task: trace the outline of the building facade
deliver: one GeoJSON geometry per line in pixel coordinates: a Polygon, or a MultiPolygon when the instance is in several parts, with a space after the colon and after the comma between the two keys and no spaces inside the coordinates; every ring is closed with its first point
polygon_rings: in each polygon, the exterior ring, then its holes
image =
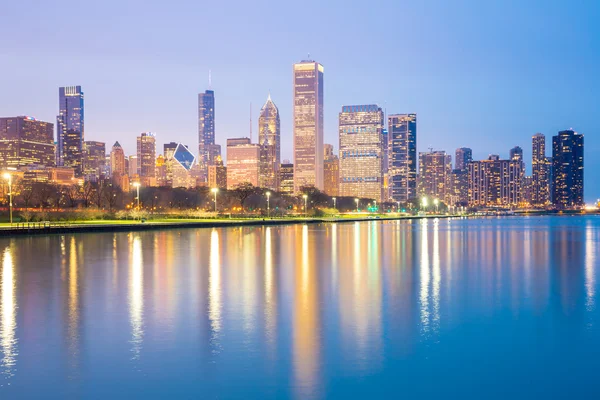
{"type": "Polygon", "coordinates": [[[0,168],[18,168],[36,165],[50,167],[55,165],[54,128],[53,123],[39,121],[32,117],[22,116],[16,117],[0,118],[0,168]]]}
{"type": "Polygon", "coordinates": [[[339,158],[333,152],[333,145],[329,144],[324,144],[324,192],[328,195],[334,197],[339,195],[339,186],[340,182],[339,167],[339,158]]]}
{"type": "Polygon", "coordinates": [[[95,182],[105,177],[104,173],[106,156],[106,146],[104,142],[92,141],[84,141],[84,180],[95,182]]]}
{"type": "Polygon", "coordinates": [[[397,114],[388,116],[389,165],[388,176],[388,184],[390,192],[390,199],[397,202],[407,202],[413,200],[417,197],[417,154],[416,150],[417,142],[417,118],[416,114],[397,114]]]}
{"type": "Polygon", "coordinates": [[[429,152],[423,152],[419,153],[419,180],[418,191],[419,195],[437,199],[441,201],[448,202],[452,194],[451,187],[452,161],[451,156],[447,155],[445,151],[431,151],[429,152]]]}
{"type": "Polygon", "coordinates": [[[487,160],[477,161],[473,161],[468,164],[468,182],[469,188],[468,201],[469,207],[482,208],[515,208],[523,206],[523,189],[524,165],[522,161],[514,160],[502,160],[496,155],[491,155],[487,160]]]}
{"type": "Polygon", "coordinates": [[[172,167],[172,187],[179,187],[190,188],[195,187],[196,182],[191,173],[193,167],[196,161],[195,157],[184,144],[179,143],[174,152],[172,158],[173,162],[172,167]]]}
{"type": "Polygon", "coordinates": [[[342,106],[342,111],[339,115],[339,132],[340,178],[339,191],[341,196],[346,196],[372,199],[380,202],[382,198],[383,178],[383,141],[382,133],[384,122],[384,117],[382,109],[376,105],[342,106]]]}
{"type": "Polygon", "coordinates": [[[208,187],[212,188],[227,189],[227,167],[225,167],[222,160],[220,156],[215,160],[215,164],[208,167],[208,187]]]}
{"type": "Polygon", "coordinates": [[[553,169],[552,199],[553,205],[556,209],[578,209],[584,207],[584,140],[583,135],[577,133],[572,130],[565,130],[558,133],[553,139],[552,161],[553,169]]]}
{"type": "Polygon", "coordinates": [[[80,86],[59,87],[59,113],[57,117],[57,141],[56,162],[57,166],[62,166],[74,168],[76,177],[81,176],[83,172],[84,118],[84,95],[80,86]]]}
{"type": "Polygon", "coordinates": [[[145,186],[154,186],[156,183],[156,139],[154,134],[150,132],[142,133],[137,139],[137,159],[138,163],[137,168],[137,174],[139,177],[141,184],[145,186]]]}
{"type": "Polygon", "coordinates": [[[280,119],[278,109],[271,99],[270,95],[261,109],[258,121],[258,128],[260,152],[259,186],[263,188],[267,188],[274,191],[279,191],[279,185],[280,149],[280,119]]]}
{"type": "Polygon", "coordinates": [[[536,207],[546,207],[550,202],[550,182],[549,175],[551,166],[546,155],[546,140],[545,135],[538,133],[532,137],[532,171],[531,194],[531,204],[536,207]]]}
{"type": "Polygon", "coordinates": [[[213,90],[206,90],[205,92],[198,95],[198,139],[199,143],[198,154],[198,164],[200,167],[201,172],[206,178],[207,170],[207,166],[213,163],[211,156],[214,156],[215,148],[211,147],[215,144],[215,98],[213,90]]]}
{"type": "Polygon", "coordinates": [[[249,183],[254,186],[258,186],[260,147],[256,144],[252,144],[249,138],[236,138],[227,140],[227,189],[232,190],[245,183],[249,183]]]}
{"type": "Polygon", "coordinates": [[[455,167],[454,169],[466,171],[468,163],[472,162],[472,149],[464,147],[456,149],[455,154],[455,167]]]}
{"type": "Polygon", "coordinates": [[[324,190],[323,149],[323,123],[324,99],[323,82],[324,70],[322,65],[313,61],[303,61],[293,65],[293,132],[294,154],[294,193],[300,193],[301,188],[307,186],[313,186],[320,190],[324,190]]]}
{"type": "Polygon", "coordinates": [[[294,163],[285,162],[280,165],[280,192],[284,194],[291,195],[294,193],[294,163]]]}

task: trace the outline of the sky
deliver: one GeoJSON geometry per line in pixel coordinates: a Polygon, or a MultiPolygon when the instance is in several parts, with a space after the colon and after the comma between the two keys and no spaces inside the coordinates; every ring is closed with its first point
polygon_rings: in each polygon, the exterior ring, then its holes
{"type": "Polygon", "coordinates": [[[129,154],[134,154],[136,136],[145,131],[156,132],[159,154],[165,142],[178,141],[197,149],[197,94],[207,89],[210,70],[216,101],[216,141],[224,147],[227,138],[250,135],[250,104],[252,104],[252,130],[256,141],[258,113],[270,93],[281,115],[282,159],[292,159],[292,64],[309,57],[324,65],[325,142],[337,145],[338,115],[343,105],[378,104],[391,113],[417,112],[417,150],[445,150],[453,154],[456,147],[472,147],[475,160],[495,153],[507,158],[510,147],[521,146],[530,172],[531,136],[539,131],[547,136],[547,154],[551,155],[551,136],[569,127],[585,135],[585,197],[588,202],[600,197],[600,157],[595,157],[600,149],[600,7],[600,1],[485,0],[341,1],[334,0],[272,1],[125,0],[83,1],[4,0],[0,12],[0,116],[29,115],[52,123],[57,119],[59,86],[81,85],[85,94],[85,139],[107,142],[107,151],[117,139],[129,154]]]}

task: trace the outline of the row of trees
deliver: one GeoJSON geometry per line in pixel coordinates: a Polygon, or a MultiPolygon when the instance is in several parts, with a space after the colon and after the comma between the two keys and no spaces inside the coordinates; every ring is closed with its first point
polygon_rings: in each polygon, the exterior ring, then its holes
{"type": "MultiPolygon", "coordinates": [[[[86,182],[82,185],[75,184],[66,186],[40,182],[25,184],[19,183],[13,187],[14,196],[13,203],[16,208],[47,210],[93,208],[110,212],[137,208],[137,190],[124,192],[109,179],[97,182],[86,182]]],[[[301,190],[302,194],[293,196],[271,191],[246,183],[233,190],[220,190],[216,193],[217,211],[236,213],[265,213],[268,207],[272,216],[295,212],[302,213],[306,204],[306,211],[312,214],[318,209],[335,209],[342,212],[352,211],[357,208],[356,199],[352,197],[337,197],[334,204],[333,198],[313,187],[306,187],[301,190]]],[[[215,210],[215,194],[209,187],[185,188],[157,187],[143,187],[139,189],[140,195],[140,208],[149,212],[160,212],[171,210],[203,209],[211,211],[215,210]]],[[[384,203],[378,205],[377,209],[383,211],[397,211],[398,203],[384,203]]],[[[359,199],[359,209],[375,206],[375,202],[369,199],[359,199]]],[[[418,209],[418,204],[414,203],[401,204],[400,208],[408,212],[418,209]]]]}

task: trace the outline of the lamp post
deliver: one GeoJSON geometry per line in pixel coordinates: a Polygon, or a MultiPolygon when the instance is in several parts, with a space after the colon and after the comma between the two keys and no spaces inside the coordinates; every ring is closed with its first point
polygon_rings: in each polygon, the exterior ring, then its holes
{"type": "Polygon", "coordinates": [[[397,201],[397,211],[399,214],[400,210],[400,201],[397,201]]]}
{"type": "Polygon", "coordinates": [[[267,202],[267,206],[268,218],[270,218],[270,198],[271,192],[269,191],[266,192],[267,202]]]}
{"type": "Polygon", "coordinates": [[[136,187],[137,194],[136,201],[137,199],[137,204],[138,218],[139,220],[140,202],[140,196],[139,192],[140,184],[139,182],[134,182],[134,187],[136,187]]]}
{"type": "Polygon", "coordinates": [[[306,218],[307,216],[307,201],[308,195],[304,194],[303,196],[304,202],[304,212],[306,218]]]}
{"type": "Polygon", "coordinates": [[[377,203],[375,199],[374,202],[374,211],[377,212],[377,203]]]}
{"type": "Polygon", "coordinates": [[[357,198],[355,198],[356,206],[356,211],[358,214],[359,210],[359,199],[357,198]]]}
{"type": "Polygon", "coordinates": [[[218,188],[212,188],[211,191],[214,195],[214,211],[217,212],[217,194],[219,190],[218,188]]]}
{"type": "Polygon", "coordinates": [[[337,211],[336,204],[336,197],[334,197],[332,198],[333,202],[334,209],[336,209],[337,211]]]}
{"type": "Polygon", "coordinates": [[[436,214],[438,214],[438,209],[439,201],[436,197],[436,199],[434,199],[434,204],[436,208],[436,214]]]}
{"type": "Polygon", "coordinates": [[[10,221],[11,227],[13,222],[12,211],[13,204],[12,203],[12,177],[10,173],[6,173],[2,176],[8,181],[9,191],[9,209],[10,221]]]}
{"type": "Polygon", "coordinates": [[[427,197],[423,197],[422,202],[422,207],[425,212],[426,212],[427,207],[428,203],[427,197]]]}

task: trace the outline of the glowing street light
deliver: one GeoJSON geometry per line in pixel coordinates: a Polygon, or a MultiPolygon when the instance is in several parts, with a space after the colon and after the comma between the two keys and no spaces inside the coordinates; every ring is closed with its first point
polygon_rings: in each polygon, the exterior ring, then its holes
{"type": "Polygon", "coordinates": [[[428,205],[428,202],[427,197],[423,197],[422,200],[422,205],[423,209],[427,210],[426,209],[428,205]]]}
{"type": "Polygon", "coordinates": [[[434,204],[436,208],[436,214],[438,213],[438,209],[439,201],[436,197],[436,199],[434,199],[434,204]]]}
{"type": "Polygon", "coordinates": [[[336,197],[334,197],[332,198],[333,202],[334,209],[336,209],[337,211],[336,204],[336,197]]]}
{"type": "Polygon", "coordinates": [[[304,194],[303,196],[304,200],[304,212],[306,218],[307,215],[307,201],[308,195],[304,194]]]}
{"type": "Polygon", "coordinates": [[[267,206],[268,218],[270,218],[270,200],[271,192],[269,191],[266,192],[267,202],[267,206]]]}
{"type": "Polygon", "coordinates": [[[399,214],[400,210],[400,201],[397,201],[397,211],[399,214]]]}
{"type": "Polygon", "coordinates": [[[8,182],[9,190],[9,203],[10,223],[12,227],[13,220],[12,213],[13,215],[12,208],[13,207],[12,200],[12,178],[11,174],[7,172],[3,174],[4,180],[5,178],[8,182]]]}
{"type": "Polygon", "coordinates": [[[355,198],[356,206],[356,211],[358,214],[359,210],[359,199],[357,198],[355,198]]]}
{"type": "Polygon", "coordinates": [[[211,191],[214,195],[214,211],[217,212],[217,194],[219,190],[218,188],[212,188],[211,191]]]}
{"type": "Polygon", "coordinates": [[[137,201],[137,205],[138,217],[139,219],[140,203],[140,196],[139,192],[140,184],[139,182],[135,182],[134,181],[133,186],[136,187],[137,193],[137,198],[136,196],[137,201]]]}

